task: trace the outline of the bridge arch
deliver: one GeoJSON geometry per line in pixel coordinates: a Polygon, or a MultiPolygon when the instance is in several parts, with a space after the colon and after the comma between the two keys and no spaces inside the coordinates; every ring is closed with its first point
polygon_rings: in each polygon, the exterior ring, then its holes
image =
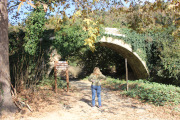
{"type": "MultiPolygon", "coordinates": [[[[122,57],[127,58],[128,62],[128,63],[133,71],[135,76],[139,79],[143,79],[148,77],[149,75],[148,69],[146,65],[146,62],[141,59],[139,55],[135,52],[133,51],[132,46],[126,43],[122,40],[121,39],[117,39],[110,37],[103,36],[98,42],[101,46],[104,46],[109,48],[113,50],[122,55],[122,57]]],[[[119,35],[116,28],[105,28],[106,34],[109,34],[117,36],[122,36],[126,37],[124,35],[120,34],[119,35]]]]}

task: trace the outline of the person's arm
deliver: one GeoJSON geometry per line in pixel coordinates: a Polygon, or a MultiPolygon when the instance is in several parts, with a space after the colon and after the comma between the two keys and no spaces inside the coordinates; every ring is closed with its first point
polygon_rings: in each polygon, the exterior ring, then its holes
{"type": "Polygon", "coordinates": [[[106,78],[102,73],[99,77],[100,80],[103,80],[101,79],[106,80],[106,78]]]}
{"type": "Polygon", "coordinates": [[[91,74],[88,79],[90,82],[94,82],[93,77],[93,75],[91,74]]]}

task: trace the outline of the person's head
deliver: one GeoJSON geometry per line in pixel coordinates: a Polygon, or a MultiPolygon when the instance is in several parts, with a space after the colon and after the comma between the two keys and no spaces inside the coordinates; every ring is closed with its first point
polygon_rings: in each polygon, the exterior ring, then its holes
{"type": "Polygon", "coordinates": [[[97,67],[95,67],[93,71],[93,74],[98,75],[102,74],[99,68],[97,67]]]}

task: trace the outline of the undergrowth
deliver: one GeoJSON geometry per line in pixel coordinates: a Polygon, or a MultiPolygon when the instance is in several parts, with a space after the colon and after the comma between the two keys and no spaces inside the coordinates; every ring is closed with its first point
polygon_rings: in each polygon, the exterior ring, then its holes
{"type": "MultiPolygon", "coordinates": [[[[54,77],[50,78],[45,78],[40,82],[38,86],[50,86],[54,88],[55,84],[55,82],[54,77]]],[[[59,88],[63,89],[67,87],[67,85],[66,81],[61,79],[61,77],[58,77],[57,80],[57,84],[58,88],[59,88]]]]}
{"type": "Polygon", "coordinates": [[[124,80],[120,80],[111,78],[107,78],[106,82],[103,83],[104,86],[108,86],[109,87],[113,90],[121,90],[121,94],[129,96],[135,98],[137,98],[145,102],[154,103],[152,104],[158,105],[162,105],[160,106],[167,105],[176,105],[180,103],[180,88],[172,85],[168,85],[152,82],[150,82],[146,80],[142,80],[128,81],[129,90],[127,92],[126,89],[126,81],[124,80]]]}

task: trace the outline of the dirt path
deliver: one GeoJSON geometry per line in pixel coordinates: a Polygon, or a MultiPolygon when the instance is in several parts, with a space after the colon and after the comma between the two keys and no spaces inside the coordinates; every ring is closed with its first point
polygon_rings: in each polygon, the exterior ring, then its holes
{"type": "MultiPolygon", "coordinates": [[[[119,93],[120,92],[114,92],[102,87],[102,94],[101,92],[102,100],[102,108],[94,107],[93,109],[91,106],[91,97],[90,82],[86,81],[71,81],[71,90],[69,93],[65,93],[61,95],[57,95],[59,96],[56,98],[60,100],[49,103],[48,107],[44,108],[44,112],[43,110],[35,113],[19,117],[16,116],[16,119],[25,120],[178,120],[180,117],[178,116],[173,116],[173,115],[172,111],[168,110],[161,109],[161,107],[156,107],[153,105],[146,104],[142,103],[135,99],[122,97],[119,93]]],[[[96,99],[96,106],[97,104],[97,97],[96,99]]]]}

